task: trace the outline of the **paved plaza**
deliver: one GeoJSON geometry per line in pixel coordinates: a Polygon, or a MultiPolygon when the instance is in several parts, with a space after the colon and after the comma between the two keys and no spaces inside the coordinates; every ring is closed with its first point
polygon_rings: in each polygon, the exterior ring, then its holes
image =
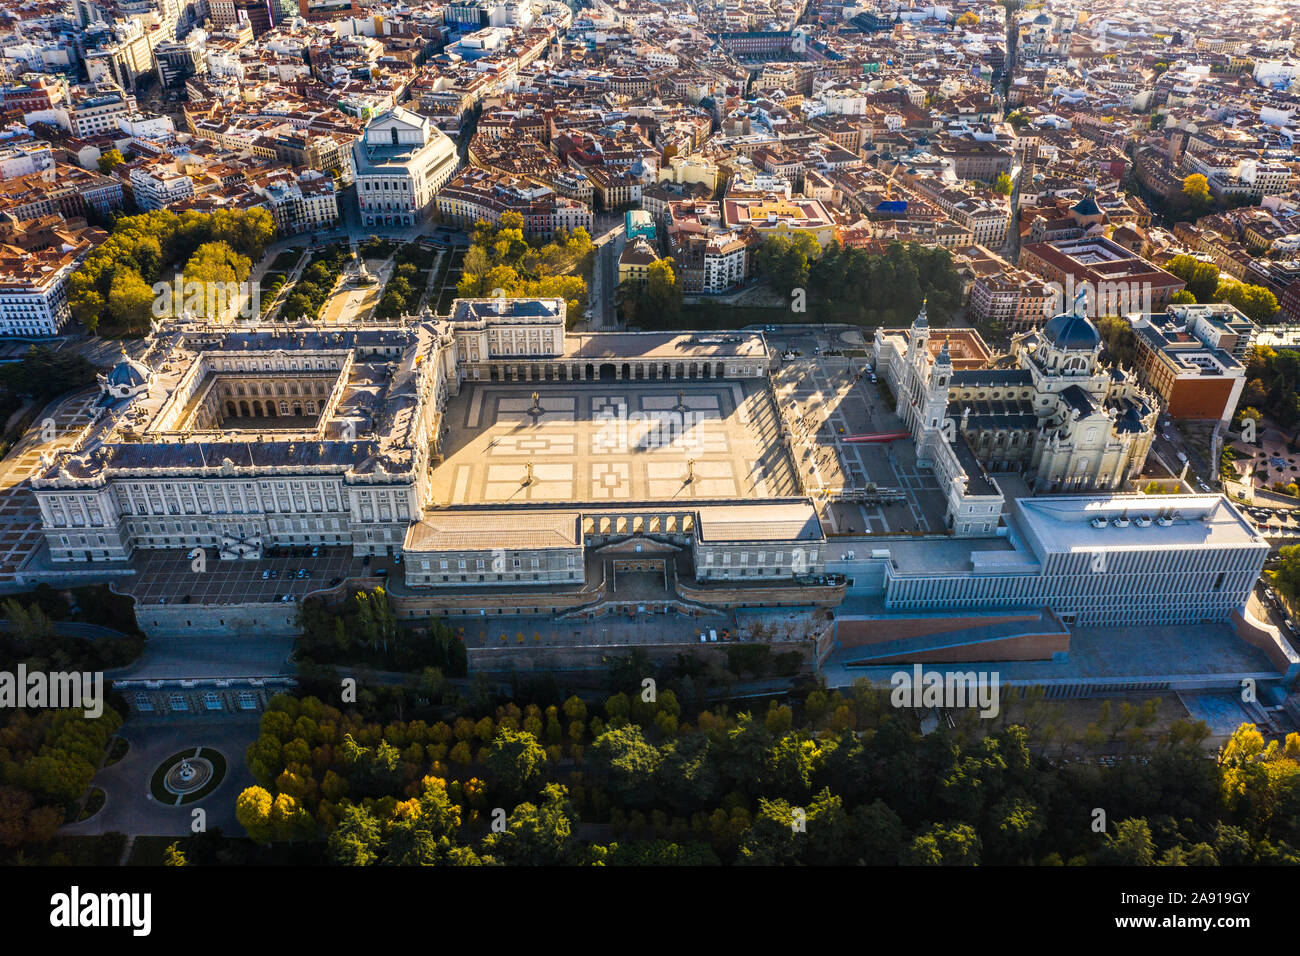
{"type": "Polygon", "coordinates": [[[434,505],[505,504],[548,502],[616,504],[621,502],[766,498],[799,494],[792,465],[780,443],[774,406],[762,380],[632,382],[611,380],[598,382],[468,384],[446,406],[445,460],[432,471],[434,505]]]}
{"type": "Polygon", "coordinates": [[[856,435],[908,430],[866,374],[858,375],[867,362],[840,356],[818,357],[806,355],[784,360],[773,376],[778,401],[796,436],[795,449],[808,491],[821,502],[818,507],[826,529],[831,534],[918,532],[937,533],[945,528],[946,503],[933,471],[917,466],[914,444],[910,440],[881,444],[854,443],[844,441],[856,435]],[[864,488],[871,483],[882,489],[900,489],[905,499],[897,503],[871,504],[852,502],[825,503],[818,495],[864,488]]]}

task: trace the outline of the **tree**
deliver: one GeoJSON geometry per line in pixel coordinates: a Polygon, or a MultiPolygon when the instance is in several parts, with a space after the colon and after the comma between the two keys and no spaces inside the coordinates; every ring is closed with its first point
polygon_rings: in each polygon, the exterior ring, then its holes
{"type": "Polygon", "coordinates": [[[1187,284],[1187,291],[1192,294],[1197,302],[1211,302],[1219,283],[1219,268],[1213,264],[1205,262],[1190,255],[1182,254],[1173,257],[1166,265],[1167,271],[1181,279],[1187,284]]]}
{"type": "Polygon", "coordinates": [[[1131,368],[1135,366],[1137,359],[1137,345],[1136,336],[1128,320],[1119,316],[1107,316],[1099,318],[1096,324],[1101,334],[1111,361],[1116,364],[1131,368]]]}
{"type": "Polygon", "coordinates": [[[1197,301],[1195,295],[1186,289],[1182,289],[1174,293],[1170,299],[1170,303],[1174,305],[1187,304],[1193,304],[1197,301]]]}
{"type": "Polygon", "coordinates": [[[126,161],[123,155],[117,148],[112,148],[107,151],[102,153],[97,163],[100,173],[106,175],[111,174],[114,169],[126,161]]]}
{"type": "Polygon", "coordinates": [[[977,866],[980,859],[981,841],[973,827],[966,823],[941,824],[935,823],[926,831],[916,836],[904,854],[901,861],[904,865],[955,866],[977,866]]]}
{"type": "Polygon", "coordinates": [[[237,798],[236,807],[236,819],[255,843],[270,844],[274,833],[271,817],[273,801],[270,793],[261,786],[246,788],[237,798]]]}
{"type": "Polygon", "coordinates": [[[341,811],[337,825],[329,835],[327,842],[329,857],[336,864],[350,866],[361,866],[370,865],[377,861],[381,844],[380,824],[371,811],[362,806],[347,804],[341,811]]]}
{"type": "Polygon", "coordinates": [[[1004,196],[1009,196],[1013,190],[1013,182],[1010,176],[1004,172],[1000,172],[995,179],[992,185],[993,191],[1004,196]]]}
{"type": "Polygon", "coordinates": [[[669,257],[655,262],[649,266],[644,299],[644,305],[656,315],[671,319],[680,314],[682,302],[682,282],[675,272],[673,259],[669,257]]]}
{"type": "Polygon", "coordinates": [[[424,779],[424,788],[419,798],[398,804],[385,836],[385,863],[392,865],[427,865],[476,863],[477,859],[470,850],[456,845],[456,836],[461,823],[460,808],[450,801],[445,782],[438,778],[428,777],[424,779]]]}
{"type": "Polygon", "coordinates": [[[549,784],[543,789],[541,802],[536,805],[525,802],[516,807],[509,817],[506,830],[490,834],[483,841],[484,850],[494,862],[516,866],[566,865],[574,861],[575,849],[574,825],[576,821],[566,787],[556,784],[549,784]]]}
{"type": "Polygon", "coordinates": [[[69,390],[91,385],[95,382],[96,369],[85,357],[71,350],[54,351],[45,346],[32,346],[19,362],[0,365],[0,383],[8,392],[29,396],[43,403],[69,390]]]}
{"type": "Polygon", "coordinates": [[[640,727],[634,724],[627,724],[621,727],[609,730],[597,737],[586,753],[594,768],[609,775],[609,789],[630,802],[646,802],[652,797],[654,776],[661,759],[659,751],[644,739],[640,727]]]}
{"type": "Polygon", "coordinates": [[[514,799],[520,798],[530,790],[545,770],[546,753],[532,733],[501,728],[480,755],[483,764],[507,794],[514,799]]]}
{"type": "Polygon", "coordinates": [[[1185,177],[1182,187],[1182,194],[1191,205],[1194,212],[1200,212],[1210,204],[1210,193],[1207,178],[1201,174],[1192,174],[1185,177]]]}
{"type": "Polygon", "coordinates": [[[1256,323],[1264,323],[1279,311],[1279,303],[1273,292],[1261,286],[1224,279],[1218,283],[1214,295],[1215,301],[1226,302],[1232,305],[1256,323]]]}
{"type": "Polygon", "coordinates": [[[130,270],[122,270],[114,278],[111,285],[107,303],[109,312],[117,324],[131,331],[143,331],[149,328],[153,317],[153,306],[156,296],[151,286],[146,283],[137,272],[130,270]]]}
{"type": "Polygon", "coordinates": [[[1149,824],[1145,818],[1119,820],[1113,833],[1107,833],[1105,844],[1096,854],[1098,862],[1109,865],[1140,866],[1151,866],[1154,862],[1154,845],[1149,824]]]}
{"type": "Polygon", "coordinates": [[[779,235],[768,237],[756,253],[756,264],[759,270],[767,279],[773,290],[786,297],[796,288],[807,288],[809,281],[809,263],[821,254],[820,248],[814,237],[802,232],[795,232],[789,236],[779,235]]]}

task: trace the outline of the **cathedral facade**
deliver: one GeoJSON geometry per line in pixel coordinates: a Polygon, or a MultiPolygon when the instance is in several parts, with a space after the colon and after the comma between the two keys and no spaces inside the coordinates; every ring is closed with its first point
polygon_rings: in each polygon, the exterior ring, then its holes
{"type": "MultiPolygon", "coordinates": [[[[875,338],[877,367],[897,396],[897,413],[917,438],[921,452],[938,440],[958,447],[958,459],[974,460],[984,472],[1019,472],[1036,492],[1118,490],[1143,467],[1156,430],[1160,406],[1154,395],[1140,386],[1134,374],[1103,361],[1101,333],[1079,306],[1052,319],[1043,328],[1014,336],[1009,353],[980,368],[953,369],[946,344],[933,350],[925,307],[908,330],[878,330],[875,338]]],[[[932,465],[934,454],[923,455],[932,465]]]]}

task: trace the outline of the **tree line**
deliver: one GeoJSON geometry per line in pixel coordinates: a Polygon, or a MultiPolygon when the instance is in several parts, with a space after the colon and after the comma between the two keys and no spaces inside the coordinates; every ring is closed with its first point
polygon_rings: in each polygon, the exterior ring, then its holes
{"type": "Polygon", "coordinates": [[[529,241],[523,236],[523,217],[518,213],[506,212],[495,226],[480,219],[471,230],[471,244],[464,257],[462,275],[457,287],[458,295],[465,298],[488,297],[500,294],[506,297],[552,297],[565,299],[571,318],[578,316],[585,303],[587,285],[582,275],[572,273],[588,271],[595,254],[594,247],[587,229],[557,230],[551,242],[529,241]]]}
{"type": "Polygon", "coordinates": [[[1279,311],[1279,303],[1273,292],[1262,286],[1241,282],[1231,277],[1221,276],[1219,267],[1186,254],[1181,254],[1170,259],[1164,269],[1186,282],[1186,288],[1174,294],[1171,300],[1174,304],[1189,303],[1227,303],[1235,307],[1255,323],[1266,323],[1279,311]]]}
{"type": "Polygon", "coordinates": [[[1163,733],[1151,732],[1158,702],[1104,710],[1085,736],[1093,747],[1127,749],[1134,756],[1104,763],[1032,746],[1049,702],[1029,700],[1023,722],[980,727],[978,717],[922,735],[914,712],[891,706],[889,692],[860,683],[844,693],[814,688],[799,698],[733,713],[724,704],[689,712],[669,687],[654,695],[616,693],[598,706],[574,696],[546,707],[508,702],[451,720],[375,721],[313,698],[276,697],[246,758],[257,784],[238,796],[237,817],[256,843],[294,842],[332,864],[556,865],[681,864],[1163,864],[1300,863],[1300,734],[1268,743],[1254,725],[1243,725],[1212,760],[1204,755],[1205,724],[1178,719],[1163,733]]]}
{"type": "Polygon", "coordinates": [[[418,629],[413,625],[399,628],[389,597],[383,587],[355,592],[343,606],[332,606],[316,596],[302,602],[298,621],[301,632],[295,649],[299,660],[310,665],[364,664],[394,670],[417,671],[430,666],[453,677],[464,676],[467,670],[467,653],[462,639],[441,619],[429,619],[418,629]]]}
{"type": "Polygon", "coordinates": [[[943,317],[961,306],[961,284],[948,250],[914,243],[891,242],[882,253],[873,253],[861,248],[845,247],[833,241],[822,251],[814,237],[798,232],[791,237],[775,236],[767,239],[755,254],[757,271],[780,296],[793,301],[797,289],[805,290],[806,306],[810,313],[846,318],[869,324],[909,323],[925,301],[931,316],[943,317]]]}
{"type": "MultiPolygon", "coordinates": [[[[252,260],[259,259],[275,233],[271,214],[261,207],[244,210],[220,210],[210,213],[158,210],[116,219],[108,239],[90,253],[69,280],[69,303],[73,316],[92,332],[102,326],[121,333],[139,333],[147,330],[154,317],[155,282],[173,283],[178,270],[186,280],[201,282],[243,282],[248,278],[252,260]]],[[[174,312],[181,311],[180,304],[174,304],[174,312]]]]}

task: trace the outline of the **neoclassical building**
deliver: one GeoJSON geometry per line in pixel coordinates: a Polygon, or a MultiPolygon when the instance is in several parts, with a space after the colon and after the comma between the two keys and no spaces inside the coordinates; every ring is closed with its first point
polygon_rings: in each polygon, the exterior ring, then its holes
{"type": "MultiPolygon", "coordinates": [[[[729,402],[689,426],[717,437],[722,414],[763,415],[769,355],[762,335],[750,333],[568,333],[561,299],[456,300],[449,316],[407,317],[388,326],[216,328],[185,318],[155,329],[139,359],[126,357],[103,378],[97,415],[74,446],[44,456],[32,480],[51,562],[56,567],[130,561],[139,550],[204,551],[217,560],[258,560],[268,547],[344,546],[357,556],[402,555],[402,584],[413,608],[452,613],[559,613],[612,603],[623,577],[649,574],[663,586],[623,591],[615,610],[703,608],[715,603],[832,603],[834,587],[824,580],[824,534],[812,503],[785,484],[780,441],[765,449],[773,490],[755,498],[724,490],[679,495],[695,478],[676,475],[673,453],[661,458],[675,495],[627,494],[607,503],[546,495],[451,501],[433,494],[434,472],[444,460],[449,414],[479,424],[483,403],[500,401],[509,422],[517,404],[553,407],[602,407],[619,382],[638,381],[638,392],[670,414],[696,396],[666,383],[710,378],[700,401],[729,402]],[[473,387],[459,406],[448,402],[473,387]]],[[[489,457],[484,487],[529,487],[533,465],[489,457]]],[[[637,447],[607,458],[607,448],[579,445],[572,455],[608,478],[645,451],[637,447]]],[[[573,441],[588,419],[519,436],[522,445],[544,451],[552,441],[573,441]]],[[[719,473],[700,463],[701,490],[719,473]]]]}
{"type": "Polygon", "coordinates": [[[455,144],[433,124],[429,118],[400,107],[395,107],[371,121],[353,148],[353,165],[356,171],[355,189],[362,222],[368,226],[417,224],[431,212],[437,192],[455,175],[459,160],[455,144]]]}
{"type": "Polygon", "coordinates": [[[982,531],[981,522],[960,521],[963,512],[974,506],[977,517],[993,502],[966,503],[967,497],[1002,497],[988,472],[1021,472],[1035,491],[1117,491],[1143,467],[1155,433],[1159,402],[1131,373],[1103,362],[1101,334],[1080,305],[1051,319],[1044,328],[1014,336],[1009,354],[978,368],[953,369],[946,342],[936,351],[930,347],[930,331],[924,306],[909,330],[877,330],[875,341],[877,369],[897,395],[897,412],[917,438],[919,457],[945,480],[966,486],[950,499],[950,520],[959,531],[982,531]]]}

